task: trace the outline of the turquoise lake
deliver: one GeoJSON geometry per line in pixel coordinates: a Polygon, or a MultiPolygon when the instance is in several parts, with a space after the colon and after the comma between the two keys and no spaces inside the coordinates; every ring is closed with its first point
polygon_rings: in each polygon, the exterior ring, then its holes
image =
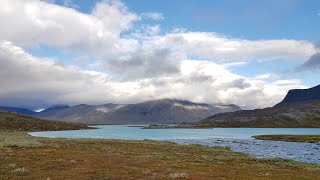
{"type": "Polygon", "coordinates": [[[258,158],[284,158],[309,163],[320,164],[320,143],[302,143],[292,142],[272,141],[256,140],[250,137],[256,135],[279,134],[295,134],[303,135],[320,134],[320,128],[223,128],[201,129],[143,129],[140,127],[132,127],[128,125],[103,125],[101,126],[92,126],[98,129],[82,130],[60,131],[54,131],[36,132],[28,133],[33,136],[55,138],[88,138],[111,139],[134,140],[142,140],[146,139],[155,140],[162,140],[175,142],[181,144],[198,144],[208,146],[216,146],[229,147],[233,150],[250,154],[258,158]]]}
{"type": "Polygon", "coordinates": [[[148,139],[157,140],[180,139],[197,139],[220,138],[232,138],[251,139],[251,136],[255,135],[278,134],[320,134],[320,128],[253,128],[223,128],[201,129],[143,129],[140,127],[133,127],[129,125],[104,125],[100,126],[91,126],[99,129],[84,130],[60,131],[56,131],[34,132],[29,134],[36,136],[56,138],[96,138],[113,139],[136,140],[141,140],[148,139]]]}

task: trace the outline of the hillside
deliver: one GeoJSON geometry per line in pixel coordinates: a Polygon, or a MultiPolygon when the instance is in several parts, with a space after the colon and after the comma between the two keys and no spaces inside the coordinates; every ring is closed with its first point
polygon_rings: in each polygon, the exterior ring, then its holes
{"type": "Polygon", "coordinates": [[[37,114],[35,115],[38,117],[46,119],[53,120],[68,122],[74,123],[93,124],[104,124],[105,122],[104,116],[109,113],[126,105],[111,104],[110,102],[110,104],[100,105],[90,105],[82,104],[71,107],[59,108],[51,108],[47,109],[44,111],[37,114]]]}
{"type": "Polygon", "coordinates": [[[320,94],[319,86],[316,87],[304,90],[291,90],[282,102],[273,107],[263,109],[247,110],[240,111],[228,113],[224,113],[211,116],[196,123],[191,126],[206,127],[280,127],[320,127],[320,100],[318,99],[320,94]]]}
{"type": "Polygon", "coordinates": [[[115,104],[95,105],[77,105],[77,106],[47,110],[46,110],[35,115],[41,118],[68,122],[90,124],[142,124],[165,123],[195,122],[214,114],[240,110],[240,108],[234,105],[213,105],[197,103],[174,99],[162,99],[158,100],[154,100],[136,104],[124,105],[115,104]]]}
{"type": "Polygon", "coordinates": [[[9,107],[0,106],[0,111],[9,112],[13,112],[26,115],[33,115],[37,113],[33,111],[28,109],[23,108],[9,107]]]}
{"type": "Polygon", "coordinates": [[[51,121],[43,120],[36,118],[28,116],[15,113],[5,112],[0,112],[0,130],[9,130],[30,131],[45,131],[66,130],[71,130],[84,129],[89,128],[85,125],[77,124],[70,124],[68,123],[51,121]]]}

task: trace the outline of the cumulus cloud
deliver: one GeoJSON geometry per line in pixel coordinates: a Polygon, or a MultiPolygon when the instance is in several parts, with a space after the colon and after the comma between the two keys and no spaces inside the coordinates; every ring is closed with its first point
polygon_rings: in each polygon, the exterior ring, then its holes
{"type": "Polygon", "coordinates": [[[225,37],[215,33],[177,31],[165,34],[166,35],[159,35],[156,33],[147,33],[150,31],[146,31],[146,33],[135,34],[134,38],[138,40],[140,45],[136,50],[131,52],[125,59],[112,60],[108,59],[104,59],[103,63],[108,71],[119,73],[123,76],[127,74],[130,78],[137,77],[139,78],[144,76],[149,77],[156,75],[161,75],[166,74],[168,70],[172,71],[175,64],[179,65],[179,61],[187,58],[198,57],[194,60],[206,60],[222,64],[227,68],[245,65],[250,61],[259,60],[287,60],[292,59],[297,60],[304,60],[308,58],[317,51],[317,48],[311,43],[307,41],[287,40],[265,40],[253,41],[242,39],[236,39],[225,37]],[[163,58],[163,54],[158,52],[165,49],[170,49],[171,52],[179,55],[172,58],[172,56],[164,56],[166,57],[170,57],[170,60],[163,58]],[[133,69],[129,69],[134,65],[138,65],[139,68],[133,69]],[[153,70],[157,67],[156,71],[153,70]],[[145,73],[147,72],[152,74],[145,73]]]}
{"type": "MultiPolygon", "coordinates": [[[[19,47],[15,46],[11,43],[6,41],[0,43],[0,81],[1,85],[0,92],[0,102],[9,105],[19,106],[24,105],[33,108],[50,104],[54,104],[74,102],[80,102],[84,100],[81,96],[86,97],[85,99],[92,103],[94,102],[96,98],[102,95],[103,89],[111,89],[102,82],[106,82],[108,78],[101,74],[95,74],[81,70],[77,68],[64,66],[57,63],[54,60],[34,57],[27,53],[19,47]],[[65,98],[70,99],[66,101],[62,100],[65,98]]],[[[103,96],[108,97],[108,94],[104,93],[103,96]]]]}
{"type": "Polygon", "coordinates": [[[83,51],[91,53],[95,53],[101,54],[117,52],[123,49],[129,49],[136,44],[135,40],[123,38],[120,38],[120,33],[129,29],[134,21],[138,19],[137,15],[128,11],[125,5],[119,1],[104,1],[97,3],[90,14],[85,14],[70,8],[64,7],[38,0],[0,0],[1,5],[0,10],[0,23],[5,24],[0,30],[0,39],[11,41],[23,46],[34,46],[43,44],[69,50],[83,51]]]}
{"type": "Polygon", "coordinates": [[[193,32],[176,29],[168,33],[160,34],[160,25],[141,25],[140,32],[130,31],[135,26],[135,22],[145,18],[160,20],[164,18],[162,14],[137,14],[129,11],[127,7],[120,1],[107,0],[97,3],[90,13],[86,14],[73,9],[38,0],[0,0],[0,21],[3,25],[0,29],[0,40],[5,40],[0,42],[0,102],[6,105],[40,108],[52,104],[77,104],[81,103],[98,104],[111,102],[120,103],[134,103],[146,100],[162,98],[180,98],[198,102],[236,104],[246,108],[251,108],[271,106],[279,102],[290,89],[303,87],[299,80],[286,80],[265,75],[253,78],[249,78],[232,73],[229,69],[233,67],[244,65],[248,62],[257,59],[269,60],[282,59],[307,59],[317,52],[316,46],[307,41],[289,40],[285,39],[273,40],[255,40],[237,39],[210,32],[193,32]],[[82,52],[74,62],[81,64],[90,64],[90,57],[94,57],[99,60],[99,64],[94,64],[105,68],[103,72],[91,71],[61,64],[49,58],[40,58],[27,53],[23,49],[41,45],[56,48],[61,51],[82,52]]]}
{"type": "Polygon", "coordinates": [[[110,102],[123,103],[130,103],[153,99],[164,98],[178,98],[187,99],[198,102],[217,103],[234,103],[246,108],[252,108],[270,106],[275,104],[280,101],[289,89],[298,88],[302,87],[300,81],[294,80],[285,80],[268,83],[257,79],[249,79],[235,74],[227,70],[224,66],[208,61],[183,60],[178,67],[179,71],[173,74],[169,73],[158,77],[148,77],[138,80],[119,81],[102,73],[93,71],[88,71],[74,67],[66,66],[57,63],[51,59],[41,58],[33,56],[27,53],[22,49],[6,41],[0,43],[0,76],[6,78],[0,78],[1,87],[0,90],[0,102],[8,105],[17,106],[23,105],[34,108],[40,108],[46,105],[55,104],[77,104],[81,103],[98,104],[110,102]]]}
{"type": "MultiPolygon", "coordinates": [[[[0,23],[5,25],[0,30],[0,39],[11,41],[23,47],[34,46],[43,44],[71,51],[75,51],[93,54],[95,55],[113,57],[119,54],[125,54],[137,51],[146,46],[161,47],[164,49],[178,50],[188,55],[193,55],[216,61],[246,61],[254,59],[286,59],[290,58],[297,59],[305,59],[316,53],[316,49],[312,43],[305,41],[289,40],[285,39],[275,40],[261,40],[253,41],[249,40],[232,38],[209,32],[194,32],[175,30],[162,36],[158,35],[159,29],[159,25],[153,26],[145,25],[146,32],[137,37],[132,34],[121,36],[121,34],[131,29],[135,22],[142,18],[138,15],[129,11],[127,7],[121,1],[107,0],[97,3],[90,14],[86,14],[73,9],[38,0],[0,0],[1,5],[0,10],[0,23]]],[[[145,13],[140,16],[156,19],[162,19],[163,15],[159,13],[145,13]]]]}
{"type": "Polygon", "coordinates": [[[308,58],[317,51],[316,47],[311,43],[307,41],[302,41],[282,39],[278,40],[261,40],[253,41],[242,39],[236,39],[225,37],[215,33],[199,32],[172,32],[174,33],[169,33],[163,36],[153,36],[144,42],[145,46],[152,47],[165,47],[184,52],[190,56],[195,55],[218,62],[229,61],[248,61],[258,59],[266,59],[270,60],[277,59],[306,59],[308,58]]]}

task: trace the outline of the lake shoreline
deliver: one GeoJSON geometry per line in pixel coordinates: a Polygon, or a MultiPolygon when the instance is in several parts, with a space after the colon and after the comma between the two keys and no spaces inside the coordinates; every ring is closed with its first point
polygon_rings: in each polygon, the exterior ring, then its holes
{"type": "MultiPolygon", "coordinates": [[[[171,125],[163,124],[153,124],[148,126],[142,127],[145,129],[203,129],[222,128],[295,128],[299,129],[301,128],[306,129],[304,128],[312,129],[316,129],[320,127],[310,127],[288,126],[284,127],[280,126],[256,126],[254,125],[246,126],[239,124],[241,125],[233,125],[217,124],[213,125],[213,124],[208,125],[194,124],[176,124],[171,125]]],[[[138,124],[137,126],[139,126],[138,124]]]]}
{"type": "Polygon", "coordinates": [[[198,144],[206,146],[218,147],[228,147],[235,151],[240,152],[247,153],[255,157],[268,158],[280,158],[291,159],[296,161],[320,164],[320,160],[317,158],[320,154],[320,152],[316,150],[320,148],[320,144],[315,144],[312,146],[307,143],[298,143],[288,142],[282,143],[278,141],[266,141],[253,139],[252,136],[264,134],[277,134],[280,132],[284,134],[308,134],[311,132],[314,134],[320,134],[320,128],[311,130],[307,128],[303,129],[291,128],[222,128],[200,129],[185,129],[181,128],[157,129],[145,129],[135,125],[108,125],[104,126],[93,126],[98,129],[88,130],[64,131],[54,132],[50,131],[46,132],[35,132],[29,133],[34,136],[54,138],[89,139],[103,139],[126,140],[152,140],[178,142],[184,144],[198,144]]]}

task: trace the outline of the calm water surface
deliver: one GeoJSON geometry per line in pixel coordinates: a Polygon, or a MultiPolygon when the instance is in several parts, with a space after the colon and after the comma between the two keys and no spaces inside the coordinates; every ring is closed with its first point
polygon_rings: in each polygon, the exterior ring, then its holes
{"type": "Polygon", "coordinates": [[[207,146],[217,146],[230,147],[232,150],[247,153],[259,158],[285,158],[309,163],[320,164],[320,144],[302,143],[289,142],[256,140],[250,137],[256,135],[279,134],[320,134],[320,128],[224,128],[202,129],[141,129],[141,127],[128,127],[128,125],[105,125],[103,126],[93,126],[99,129],[87,130],[59,131],[33,132],[29,134],[34,136],[56,138],[90,138],[113,139],[136,140],[144,140],[144,139],[172,141],[181,144],[199,144],[207,146]]]}

